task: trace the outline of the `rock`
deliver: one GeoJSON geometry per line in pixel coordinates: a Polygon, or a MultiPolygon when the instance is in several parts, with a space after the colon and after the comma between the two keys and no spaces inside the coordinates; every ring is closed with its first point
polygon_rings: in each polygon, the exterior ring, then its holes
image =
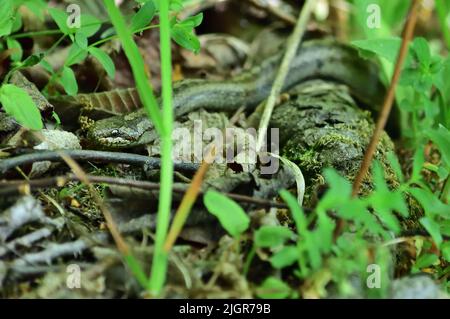
{"type": "MultiPolygon", "coordinates": [[[[358,171],[374,127],[374,123],[370,112],[360,109],[350,94],[348,87],[330,82],[315,80],[300,84],[290,92],[291,99],[275,108],[271,121],[271,127],[280,129],[280,145],[281,153],[300,167],[310,189],[310,193],[316,189],[315,184],[320,179],[323,168],[332,167],[352,182],[358,171]]],[[[383,133],[381,140],[376,151],[375,158],[379,160],[385,170],[388,184],[395,186],[396,178],[385,155],[394,151],[394,145],[387,134],[383,133]]],[[[370,175],[364,181],[361,193],[365,193],[372,188],[370,175]]]]}
{"type": "Polygon", "coordinates": [[[403,278],[395,280],[392,285],[392,299],[450,299],[449,295],[442,291],[438,284],[435,283],[429,276],[423,275],[417,275],[403,278]]]}

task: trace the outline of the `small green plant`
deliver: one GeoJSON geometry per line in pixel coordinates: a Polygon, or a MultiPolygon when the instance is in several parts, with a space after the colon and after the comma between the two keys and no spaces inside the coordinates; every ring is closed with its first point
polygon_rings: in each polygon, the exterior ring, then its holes
{"type": "MultiPolygon", "coordinates": [[[[172,140],[171,140],[173,121],[172,98],[172,73],[170,40],[173,35],[172,30],[176,29],[179,23],[176,19],[170,22],[169,15],[169,1],[152,2],[155,8],[145,2],[141,10],[135,15],[134,23],[136,27],[140,26],[143,20],[150,22],[154,15],[155,10],[159,13],[160,27],[160,42],[162,85],[162,110],[159,109],[145,71],[143,60],[134,41],[123,17],[113,1],[106,0],[105,4],[131,66],[139,94],[150,118],[153,122],[162,142],[161,159],[161,184],[159,201],[158,218],[155,242],[155,249],[150,277],[145,287],[154,295],[159,295],[164,284],[167,266],[167,253],[163,247],[166,240],[169,224],[172,194],[173,171],[172,150],[172,140]],[[146,20],[144,14],[148,15],[146,20]]],[[[178,28],[185,30],[185,35],[190,37],[180,43],[191,49],[198,50],[198,41],[193,34],[192,28],[200,23],[203,15],[199,15],[186,24],[178,28]]],[[[142,283],[143,271],[131,257],[127,256],[128,263],[142,283]]],[[[170,6],[180,8],[181,2],[173,1],[170,6]]],[[[182,35],[178,34],[174,39],[180,41],[182,35]]]]}
{"type": "MultiPolygon", "coordinates": [[[[244,273],[248,272],[255,254],[259,250],[268,250],[270,255],[268,260],[274,269],[294,269],[294,274],[302,281],[318,278],[321,296],[326,296],[325,286],[333,282],[338,288],[341,294],[351,296],[357,288],[350,283],[350,277],[360,275],[360,286],[367,288],[366,281],[369,275],[368,266],[374,264],[380,267],[383,285],[378,289],[365,289],[368,297],[385,297],[388,292],[392,257],[388,245],[383,245],[401,234],[400,218],[408,218],[407,193],[417,199],[425,212],[420,222],[432,240],[422,239],[417,260],[411,272],[417,272],[432,265],[439,265],[441,256],[443,261],[449,261],[449,243],[442,238],[449,236],[450,205],[440,201],[436,195],[431,192],[422,179],[421,172],[425,168],[423,159],[417,153],[414,162],[414,169],[409,180],[405,179],[395,154],[389,154],[388,157],[400,183],[395,189],[391,189],[386,182],[383,167],[378,161],[374,163],[372,171],[375,187],[372,193],[365,197],[352,197],[352,184],[332,169],[325,169],[324,174],[329,188],[312,213],[306,214],[293,195],[284,189],[279,194],[289,207],[296,232],[284,226],[263,226],[254,232],[253,247],[248,254],[244,273]],[[344,231],[335,239],[336,222],[331,215],[346,222],[344,231]],[[435,244],[441,252],[442,256],[430,252],[430,244],[435,244]]],[[[222,225],[235,238],[249,227],[240,206],[219,193],[209,191],[205,197],[205,204],[210,212],[217,216],[222,225]]],[[[267,278],[255,292],[259,297],[282,298],[299,296],[296,290],[281,279],[272,276],[267,278]]],[[[449,146],[450,133],[442,128],[432,133],[432,139],[449,146]]],[[[437,275],[449,270],[444,267],[437,275]]],[[[447,173],[447,161],[443,172],[447,173]]]]}
{"type": "MultiPolygon", "coordinates": [[[[40,64],[52,75],[43,93],[49,94],[48,89],[59,83],[69,95],[76,95],[78,91],[78,84],[72,67],[80,63],[89,56],[95,58],[103,67],[110,78],[115,78],[115,65],[110,56],[98,47],[104,43],[117,38],[113,27],[102,33],[100,40],[90,43],[93,36],[97,34],[103,24],[109,21],[101,21],[95,17],[81,12],[79,26],[68,24],[69,19],[68,13],[62,10],[54,8],[48,8],[48,4],[41,0],[23,0],[19,1],[5,0],[0,5],[0,36],[6,40],[0,42],[0,48],[6,48],[11,50],[10,58],[12,62],[12,68],[5,77],[4,83],[7,83],[11,74],[20,69],[40,64]],[[43,31],[22,33],[16,33],[22,28],[22,19],[18,11],[21,6],[25,6],[42,20],[44,19],[44,11],[48,12],[57,25],[59,29],[43,31]],[[23,51],[18,40],[23,37],[43,36],[45,35],[60,35],[59,39],[46,51],[32,55],[23,60],[23,51]],[[71,41],[68,55],[60,69],[55,70],[45,58],[67,39],[71,41]]],[[[192,30],[202,22],[202,13],[179,22],[175,15],[170,22],[172,29],[171,37],[175,42],[197,53],[200,47],[199,41],[192,30]]],[[[142,6],[135,14],[128,19],[128,23],[133,33],[139,33],[148,29],[160,27],[158,24],[150,24],[159,10],[159,1],[137,1],[142,6]]],[[[22,110],[11,111],[17,107],[10,105],[4,106],[6,112],[13,116],[20,124],[30,129],[40,130],[44,125],[35,124],[41,122],[39,113],[34,104],[26,103],[30,101],[25,96],[26,92],[22,91],[20,95],[22,110]]],[[[176,12],[182,9],[182,1],[171,1],[171,9],[176,12]]],[[[7,88],[3,94],[11,95],[11,89],[7,88]]],[[[18,94],[20,88],[16,88],[14,94],[18,94]]],[[[7,95],[3,100],[8,103],[7,95]]]]}
{"type": "Polygon", "coordinates": [[[237,203],[225,196],[215,191],[209,190],[206,194],[204,198],[204,203],[210,213],[217,217],[221,224],[224,228],[232,237],[237,238],[245,231],[248,229],[250,223],[250,219],[243,210],[237,203]]]}
{"type": "Polygon", "coordinates": [[[72,67],[90,56],[97,59],[111,79],[115,76],[115,65],[111,58],[98,47],[102,44],[116,38],[120,38],[133,71],[140,96],[163,142],[162,156],[160,204],[153,265],[151,276],[149,280],[132,254],[124,257],[138,280],[145,288],[158,295],[165,280],[166,264],[167,255],[162,248],[168,228],[171,199],[172,175],[171,136],[173,117],[171,98],[171,56],[170,39],[190,50],[198,52],[201,44],[192,30],[201,23],[203,17],[201,13],[180,22],[175,14],[183,8],[182,1],[177,0],[167,1],[150,0],[137,2],[141,8],[133,15],[125,19],[112,1],[104,1],[114,27],[110,28],[101,34],[101,39],[92,43],[91,38],[98,33],[102,25],[109,21],[101,21],[95,17],[81,13],[79,26],[69,24],[68,14],[64,11],[54,8],[48,8],[46,2],[39,0],[5,0],[0,2],[0,36],[6,39],[0,43],[11,50],[10,57],[13,63],[0,88],[0,101],[5,111],[16,119],[18,123],[30,129],[39,130],[44,126],[38,109],[26,91],[14,85],[7,83],[12,72],[40,63],[52,76],[43,93],[49,94],[48,88],[57,83],[61,84],[68,95],[78,94],[78,84],[72,67]],[[163,105],[161,111],[152,92],[147,76],[144,72],[144,63],[131,34],[158,27],[161,29],[161,56],[163,105]],[[22,25],[18,11],[21,6],[26,6],[42,18],[46,9],[59,28],[55,30],[23,33],[17,33],[22,25]],[[41,36],[44,35],[60,35],[59,39],[48,50],[28,57],[22,61],[23,55],[22,49],[17,39],[24,37],[41,36]],[[67,39],[71,42],[68,55],[60,69],[55,70],[45,58],[67,39]],[[156,15],[159,15],[160,24],[151,24],[156,15]],[[168,17],[171,10],[172,18],[168,17]]]}
{"type": "Polygon", "coordinates": [[[23,5],[33,10],[39,14],[45,7],[45,2],[38,0],[27,0],[19,1],[5,0],[0,3],[0,39],[4,38],[7,41],[4,42],[0,40],[0,50],[6,48],[11,51],[10,57],[12,61],[12,67],[6,76],[0,88],[0,101],[5,111],[16,119],[18,123],[27,128],[34,130],[39,130],[43,128],[43,124],[41,118],[38,108],[25,90],[12,84],[7,84],[10,74],[20,68],[34,65],[38,63],[40,59],[38,55],[29,57],[22,62],[23,52],[19,42],[9,36],[18,30],[22,27],[22,20],[18,11],[19,7],[23,5]]]}

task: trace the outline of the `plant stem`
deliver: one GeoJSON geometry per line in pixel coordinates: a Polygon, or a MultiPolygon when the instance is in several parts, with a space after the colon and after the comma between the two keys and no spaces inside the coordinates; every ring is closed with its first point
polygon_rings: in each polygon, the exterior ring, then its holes
{"type": "Polygon", "coordinates": [[[161,113],[158,107],[158,105],[148,78],[145,72],[145,66],[142,57],[136,44],[133,40],[131,33],[122,16],[119,10],[116,6],[113,0],[105,0],[104,2],[111,20],[122,43],[122,46],[131,66],[138,92],[143,104],[157,131],[160,135],[164,131],[161,113]]]}
{"type": "Polygon", "coordinates": [[[442,30],[444,38],[448,48],[450,49],[450,32],[449,27],[447,21],[447,16],[449,15],[450,11],[448,4],[444,4],[446,3],[444,2],[449,0],[436,0],[435,3],[438,17],[442,30]]]}
{"type": "Polygon", "coordinates": [[[155,296],[159,295],[164,284],[166,276],[168,253],[163,250],[169,226],[172,195],[173,174],[172,145],[173,111],[172,106],[172,72],[171,49],[171,36],[169,10],[169,0],[160,1],[160,44],[161,64],[162,86],[162,97],[163,133],[161,136],[162,145],[161,154],[161,173],[160,181],[161,187],[160,192],[155,243],[155,249],[149,286],[150,292],[155,296]]]}
{"type": "MultiPolygon", "coordinates": [[[[145,72],[145,65],[136,43],[133,41],[132,34],[128,28],[120,11],[115,4],[114,0],[105,0],[104,2],[109,15],[118,35],[122,42],[122,46],[130,64],[132,69],[139,95],[148,114],[161,138],[162,145],[161,156],[161,185],[155,245],[155,250],[153,258],[151,278],[147,286],[148,291],[155,296],[159,295],[165,281],[167,265],[167,255],[163,250],[163,246],[167,232],[170,218],[171,198],[171,192],[173,180],[172,143],[171,139],[173,118],[172,109],[171,64],[170,30],[169,13],[169,5],[168,0],[160,1],[161,41],[162,94],[163,98],[163,110],[162,115],[159,108],[148,78],[145,72]]],[[[142,273],[136,272],[136,264],[130,265],[142,283],[142,273]]]]}
{"type": "Polygon", "coordinates": [[[57,48],[58,45],[65,39],[67,35],[65,34],[63,34],[49,49],[45,52],[45,56],[48,56],[53,50],[57,48]]]}
{"type": "Polygon", "coordinates": [[[388,92],[386,96],[374,131],[369,144],[367,148],[359,171],[354,181],[352,195],[356,196],[359,192],[361,184],[369,169],[379,141],[390,114],[395,97],[395,90],[399,81],[403,64],[407,55],[410,41],[413,36],[418,14],[418,8],[420,4],[420,0],[413,0],[409,14],[409,18],[406,23],[403,35],[403,39],[395,67],[395,69],[388,92]]]}
{"type": "MultiPolygon", "coordinates": [[[[97,41],[89,46],[90,47],[94,47],[109,41],[114,39],[118,38],[118,35],[116,34],[103,39],[97,41]]],[[[155,25],[151,25],[137,30],[132,33],[135,34],[136,34],[147,30],[157,28],[161,26],[157,24],[155,25]]]]}
{"type": "Polygon", "coordinates": [[[266,103],[259,127],[258,137],[256,149],[259,153],[266,137],[266,134],[272,112],[277,98],[281,92],[288,72],[290,63],[294,57],[304,33],[306,24],[309,20],[315,1],[313,0],[307,0],[304,5],[300,14],[293,32],[288,41],[286,52],[282,61],[271,91],[266,103]]]}
{"type": "Polygon", "coordinates": [[[43,36],[59,34],[64,33],[58,29],[53,29],[55,30],[36,31],[23,33],[12,35],[10,35],[11,40],[12,39],[16,39],[28,37],[39,36],[43,36]]]}

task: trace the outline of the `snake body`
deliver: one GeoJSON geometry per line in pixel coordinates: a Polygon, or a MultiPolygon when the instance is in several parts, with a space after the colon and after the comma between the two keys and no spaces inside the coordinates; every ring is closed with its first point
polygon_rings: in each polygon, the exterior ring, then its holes
{"type": "MultiPolygon", "coordinates": [[[[361,101],[374,106],[371,111],[376,111],[376,107],[384,96],[385,88],[379,80],[377,65],[361,58],[356,49],[350,46],[329,40],[311,40],[303,43],[298,50],[292,62],[282,90],[287,91],[295,85],[310,79],[326,79],[347,85],[355,96],[361,101]]],[[[233,111],[243,106],[248,110],[253,109],[268,96],[272,86],[283,55],[279,54],[265,60],[260,64],[231,79],[224,81],[200,80],[200,79],[180,81],[174,84],[173,95],[173,106],[175,118],[201,108],[212,111],[233,111]]],[[[151,139],[153,127],[144,108],[125,115],[108,118],[96,122],[88,131],[88,138],[93,142],[102,147],[116,149],[139,146],[148,143],[151,139]]]]}

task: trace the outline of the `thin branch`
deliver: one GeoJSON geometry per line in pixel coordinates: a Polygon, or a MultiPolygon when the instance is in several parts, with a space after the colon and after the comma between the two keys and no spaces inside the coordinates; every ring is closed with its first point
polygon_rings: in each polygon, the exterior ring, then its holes
{"type": "Polygon", "coordinates": [[[353,184],[353,196],[356,196],[359,192],[361,184],[368,171],[382,133],[389,117],[390,111],[391,111],[395,96],[395,90],[400,78],[402,67],[405,59],[408,53],[408,46],[413,36],[418,14],[418,9],[420,4],[420,0],[414,0],[410,10],[409,18],[407,21],[403,35],[402,43],[396,64],[392,80],[383,105],[370,142],[366,150],[362,164],[353,184]]]}
{"type": "MultiPolygon", "coordinates": [[[[33,190],[51,187],[63,187],[68,183],[74,181],[81,181],[81,179],[75,175],[71,174],[70,175],[38,179],[27,181],[14,181],[0,182],[0,196],[4,196],[14,194],[21,194],[33,190]]],[[[100,176],[87,175],[87,179],[92,183],[108,184],[128,187],[133,188],[138,188],[151,191],[159,191],[160,186],[158,183],[120,178],[100,176]]],[[[279,203],[272,201],[238,194],[228,193],[223,194],[242,203],[252,204],[261,207],[267,208],[271,207],[282,208],[289,208],[283,203],[279,203]]],[[[174,193],[184,194],[188,188],[177,186],[172,189],[174,193]]],[[[199,191],[199,195],[204,195],[204,192],[199,191]]]]}
{"type": "Polygon", "coordinates": [[[260,151],[266,136],[266,134],[269,123],[276,101],[282,90],[282,88],[289,70],[290,65],[295,55],[301,40],[305,31],[306,25],[309,20],[315,1],[313,0],[307,0],[304,5],[300,14],[296,25],[293,32],[288,41],[286,51],[269,96],[260,122],[259,128],[257,145],[256,150],[260,151]]]}
{"type": "MultiPolygon", "coordinates": [[[[88,161],[106,163],[118,163],[142,166],[147,166],[150,168],[160,168],[160,159],[136,154],[112,152],[101,151],[81,150],[65,150],[63,151],[46,151],[33,153],[19,156],[3,160],[0,163],[0,176],[2,175],[12,168],[23,165],[28,165],[35,162],[44,161],[59,162],[63,161],[61,154],[62,153],[78,161],[88,161]]],[[[197,170],[199,166],[197,164],[185,163],[175,163],[175,169],[182,171],[188,171],[193,172],[197,170]]]]}

